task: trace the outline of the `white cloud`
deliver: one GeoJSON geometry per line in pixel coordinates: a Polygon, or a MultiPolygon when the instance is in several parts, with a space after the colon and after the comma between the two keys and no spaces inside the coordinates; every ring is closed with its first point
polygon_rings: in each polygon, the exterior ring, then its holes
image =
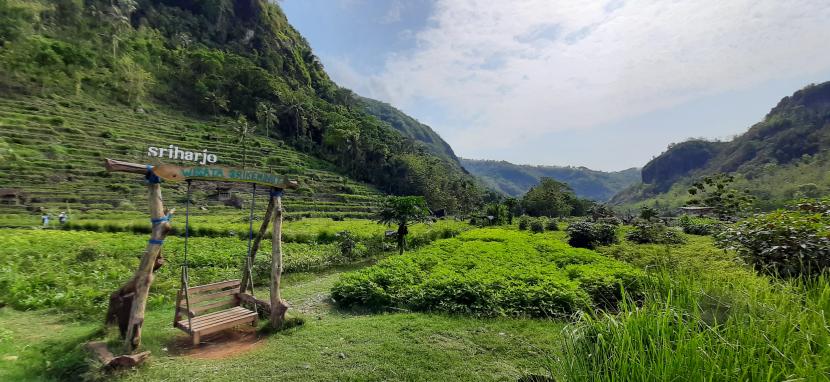
{"type": "Polygon", "coordinates": [[[347,80],[333,73],[342,84],[407,109],[424,100],[445,106],[454,125],[434,125],[461,154],[474,149],[511,147],[553,131],[587,128],[675,105],[694,98],[747,87],[766,81],[830,69],[830,54],[826,48],[830,37],[830,9],[825,0],[739,0],[685,1],[645,0],[627,3],[616,1],[589,2],[538,0],[510,1],[438,0],[427,27],[415,33],[416,49],[389,55],[382,73],[369,77],[352,74],[347,80]]]}

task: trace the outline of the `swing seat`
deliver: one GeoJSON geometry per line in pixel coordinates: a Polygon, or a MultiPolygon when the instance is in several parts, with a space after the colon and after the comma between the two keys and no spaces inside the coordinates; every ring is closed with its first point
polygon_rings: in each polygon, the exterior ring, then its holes
{"type": "Polygon", "coordinates": [[[186,292],[190,303],[190,310],[187,309],[187,301],[181,290],[178,292],[174,325],[191,336],[194,346],[199,344],[201,336],[220,331],[244,324],[256,325],[257,313],[240,306],[241,301],[238,292],[241,284],[240,280],[228,280],[220,282],[188,288],[186,292]]]}

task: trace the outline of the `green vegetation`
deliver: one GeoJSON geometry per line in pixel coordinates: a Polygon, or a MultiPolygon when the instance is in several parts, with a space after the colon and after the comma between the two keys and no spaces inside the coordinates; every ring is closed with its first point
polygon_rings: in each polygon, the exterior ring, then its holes
{"type": "Polygon", "coordinates": [[[635,303],[626,298],[618,314],[582,315],[582,320],[565,330],[566,343],[560,360],[548,364],[555,374],[567,380],[602,381],[611,379],[630,380],[824,380],[830,370],[830,354],[826,345],[830,335],[826,327],[826,313],[830,307],[830,284],[825,276],[805,283],[801,281],[786,282],[757,275],[733,260],[734,254],[718,250],[707,237],[689,237],[689,243],[679,247],[625,243],[600,249],[602,253],[651,270],[652,276],[635,303]]]}
{"type": "Polygon", "coordinates": [[[753,197],[744,192],[731,188],[731,185],[734,181],[734,176],[720,173],[713,175],[704,177],[699,181],[694,183],[688,191],[691,197],[687,204],[694,206],[707,206],[713,208],[713,211],[720,219],[725,220],[739,216],[743,214],[753,202],[753,197]]]}
{"type": "Polygon", "coordinates": [[[403,255],[406,245],[406,237],[409,233],[408,229],[409,225],[426,221],[430,219],[429,210],[423,197],[413,196],[405,197],[387,197],[384,202],[378,214],[378,223],[397,226],[396,237],[399,254],[403,255]]]}
{"type": "Polygon", "coordinates": [[[332,290],[332,297],[340,305],[346,307],[364,307],[376,310],[399,308],[420,311],[439,311],[470,314],[488,317],[499,316],[566,317],[580,310],[613,306],[623,286],[633,292],[637,292],[642,273],[622,263],[610,260],[590,251],[571,248],[556,239],[512,230],[490,228],[466,232],[453,239],[440,240],[420,250],[401,256],[391,257],[370,268],[343,276],[332,290]]]}
{"type": "Polygon", "coordinates": [[[105,374],[91,368],[81,344],[90,339],[100,338],[100,319],[94,316],[79,322],[53,311],[20,312],[6,308],[0,309],[0,332],[5,333],[0,342],[0,356],[17,355],[16,361],[0,360],[0,380],[78,380],[84,377],[121,381],[191,380],[239,381],[241,375],[246,379],[268,380],[277,375],[287,380],[442,380],[449,378],[460,380],[516,380],[524,375],[545,373],[535,357],[555,349],[561,324],[548,321],[505,319],[481,319],[421,313],[370,315],[354,315],[338,311],[321,298],[345,269],[338,268],[314,273],[294,273],[283,276],[283,295],[292,307],[288,315],[306,320],[302,326],[260,337],[254,344],[249,340],[231,340],[223,345],[214,343],[205,344],[207,355],[193,355],[181,345],[187,337],[169,324],[173,316],[172,303],[152,307],[147,313],[142,344],[153,354],[152,361],[136,370],[105,374]],[[211,350],[224,347],[239,349],[225,355],[212,355],[211,350]]]}
{"type": "MultiPolygon", "coordinates": [[[[5,26],[0,37],[4,48],[0,53],[0,86],[22,95],[19,108],[9,108],[12,113],[25,113],[33,95],[54,98],[65,105],[62,114],[110,122],[125,114],[138,114],[136,118],[177,116],[178,112],[207,116],[206,120],[192,119],[183,121],[188,128],[177,127],[174,142],[181,142],[182,135],[194,133],[188,144],[211,149],[218,137],[234,137],[233,146],[240,143],[234,127],[246,126],[245,140],[255,161],[272,156],[261,152],[261,142],[278,139],[305,154],[334,164],[339,172],[372,184],[391,194],[412,193],[424,195],[432,208],[461,212],[475,207],[480,202],[480,190],[458,164],[423,150],[423,145],[400,134],[386,123],[353,106],[359,101],[349,90],[337,87],[329,78],[303,38],[288,23],[278,5],[262,0],[252,0],[241,3],[225,0],[197,4],[189,1],[132,0],[52,1],[11,1],[3,1],[0,23],[5,26]],[[89,99],[127,106],[117,113],[102,113],[98,106],[76,101],[89,99]],[[200,125],[220,121],[211,133],[200,125]]],[[[66,133],[78,142],[55,142],[54,151],[26,141],[14,142],[24,147],[11,147],[28,162],[27,150],[42,152],[46,159],[60,159],[78,149],[91,150],[93,146],[78,147],[85,136],[125,141],[98,146],[96,156],[141,156],[129,135],[150,133],[157,125],[145,120],[136,128],[88,129],[85,124],[66,125],[64,115],[49,116],[33,104],[35,117],[2,114],[2,125],[25,125],[28,120],[43,124],[41,134],[66,133]]],[[[0,186],[30,187],[26,182],[4,180],[0,186]]],[[[12,164],[14,170],[29,170],[35,166],[12,164]]],[[[232,151],[243,157],[248,157],[237,147],[232,151]]],[[[37,139],[26,132],[20,139],[37,139]]]]}
{"type": "Polygon", "coordinates": [[[566,231],[568,235],[568,244],[577,248],[584,248],[593,249],[598,247],[612,244],[618,241],[616,225],[606,223],[586,221],[571,222],[566,231]]]}
{"type": "Polygon", "coordinates": [[[421,123],[392,106],[383,102],[359,96],[357,98],[367,112],[394,128],[406,137],[424,144],[429,151],[453,163],[459,163],[459,159],[455,154],[449,144],[442,139],[439,135],[428,126],[421,123]]]}
{"type": "Polygon", "coordinates": [[[694,217],[685,215],[680,217],[679,217],[676,223],[686,234],[701,235],[711,235],[717,232],[721,229],[721,225],[719,221],[712,219],[701,217],[694,217]]]}
{"type": "Polygon", "coordinates": [[[573,192],[567,184],[553,180],[552,178],[542,177],[538,185],[531,187],[521,200],[521,207],[528,215],[535,216],[560,217],[585,215],[593,202],[583,199],[579,199],[573,192]]]}
{"type": "Polygon", "coordinates": [[[640,244],[681,244],[686,240],[677,230],[667,226],[661,222],[657,221],[641,220],[636,220],[631,230],[626,233],[625,238],[629,241],[640,244]]]}
{"type": "Polygon", "coordinates": [[[715,142],[696,140],[670,145],[666,151],[643,167],[641,184],[633,186],[621,192],[612,199],[612,203],[633,206],[641,204],[657,205],[668,211],[685,204],[688,195],[687,190],[702,178],[724,172],[735,178],[731,188],[754,197],[752,206],[762,210],[771,210],[782,207],[790,200],[805,197],[812,198],[821,196],[830,192],[830,179],[826,175],[830,169],[830,154],[828,150],[830,111],[830,81],[820,84],[810,85],[781,100],[760,122],[754,125],[745,133],[728,142],[715,142]]]}
{"type": "Polygon", "coordinates": [[[461,164],[487,186],[505,195],[516,197],[520,197],[539,182],[543,177],[548,177],[567,184],[578,197],[598,201],[606,201],[627,187],[636,184],[640,179],[640,170],[635,168],[614,172],[607,172],[591,170],[583,167],[566,167],[518,165],[503,161],[461,159],[461,164]]]}
{"type": "Polygon", "coordinates": [[[787,277],[821,275],[830,265],[830,198],[819,200],[802,202],[788,210],[778,210],[770,213],[757,215],[726,228],[718,236],[720,246],[736,250],[743,259],[760,271],[787,277]]]}
{"type": "MultiPolygon", "coordinates": [[[[124,282],[137,266],[148,235],[135,235],[127,233],[106,233],[19,229],[0,229],[0,239],[4,244],[0,250],[0,288],[4,291],[0,296],[0,304],[7,304],[17,309],[56,308],[88,315],[106,308],[107,296],[124,282]]],[[[391,247],[384,242],[383,227],[370,221],[327,222],[321,219],[285,224],[286,230],[297,238],[307,235],[312,240],[283,243],[284,271],[289,273],[319,269],[379,255],[391,247]],[[347,253],[342,252],[342,240],[336,232],[350,229],[358,251],[347,253]],[[313,238],[326,238],[326,244],[316,243],[313,238]]],[[[190,240],[189,257],[191,282],[196,286],[218,280],[238,278],[246,250],[246,242],[234,237],[194,237],[190,240]]],[[[169,304],[179,283],[179,267],[182,263],[183,238],[170,236],[165,242],[164,257],[168,263],[157,272],[150,299],[150,304],[169,304]]],[[[410,245],[420,246],[435,240],[454,236],[468,227],[461,222],[440,221],[429,225],[419,224],[412,226],[410,245]]],[[[253,267],[254,280],[257,285],[265,285],[270,277],[270,256],[261,253],[253,267]]],[[[260,248],[270,248],[270,241],[266,239],[260,248]]]]}

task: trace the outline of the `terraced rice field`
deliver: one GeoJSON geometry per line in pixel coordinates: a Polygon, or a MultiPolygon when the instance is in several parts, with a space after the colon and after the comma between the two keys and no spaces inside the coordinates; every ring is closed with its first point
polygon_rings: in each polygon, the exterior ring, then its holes
{"type": "MultiPolygon", "coordinates": [[[[103,104],[83,99],[52,96],[48,98],[0,98],[0,214],[7,221],[36,218],[43,209],[54,214],[67,209],[78,215],[93,214],[97,216],[116,210],[119,215],[141,217],[146,209],[145,189],[140,177],[129,174],[109,173],[104,170],[103,158],[111,158],[139,163],[154,163],[158,160],[147,156],[147,146],[163,147],[172,144],[191,151],[207,149],[218,156],[220,166],[243,167],[243,153],[232,121],[206,120],[158,109],[139,110],[103,104]]],[[[381,194],[370,186],[338,175],[333,165],[297,151],[278,139],[267,139],[261,130],[248,138],[246,167],[283,174],[301,183],[298,190],[287,193],[285,203],[288,215],[361,218],[369,216],[381,194]]],[[[250,186],[214,182],[203,183],[195,182],[194,199],[198,211],[214,216],[226,214],[245,215],[227,199],[242,200],[243,207],[250,199],[250,186]]],[[[185,200],[185,184],[167,183],[163,189],[168,205],[181,207],[185,200]]],[[[261,191],[257,203],[266,203],[265,189],[261,191]]]]}

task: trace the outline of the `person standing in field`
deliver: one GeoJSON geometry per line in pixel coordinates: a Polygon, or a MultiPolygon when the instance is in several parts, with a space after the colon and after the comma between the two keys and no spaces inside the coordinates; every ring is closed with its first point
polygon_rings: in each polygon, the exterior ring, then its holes
{"type": "Polygon", "coordinates": [[[61,212],[59,215],[59,222],[62,226],[63,225],[67,222],[68,216],[66,213],[67,212],[61,212]]]}
{"type": "Polygon", "coordinates": [[[48,213],[44,213],[41,217],[44,228],[49,226],[49,220],[50,218],[48,213]]]}

